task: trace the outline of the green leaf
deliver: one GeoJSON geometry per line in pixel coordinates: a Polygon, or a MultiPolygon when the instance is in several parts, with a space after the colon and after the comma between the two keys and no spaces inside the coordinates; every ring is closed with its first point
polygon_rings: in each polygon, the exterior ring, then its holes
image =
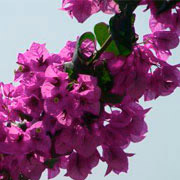
{"type": "Polygon", "coordinates": [[[24,131],[26,131],[27,127],[26,123],[24,122],[22,122],[18,124],[18,127],[22,129],[24,131]]]}
{"type": "Polygon", "coordinates": [[[77,65],[75,64],[79,64],[80,59],[81,59],[85,58],[82,56],[80,52],[80,48],[83,42],[84,41],[88,39],[94,42],[95,44],[95,39],[96,41],[94,34],[91,32],[87,32],[83,34],[82,34],[78,40],[77,42],[75,51],[73,55],[72,61],[75,66],[77,65]]]}
{"type": "Polygon", "coordinates": [[[77,75],[74,71],[74,64],[71,62],[68,62],[64,63],[64,68],[65,72],[67,72],[70,80],[71,80],[75,79],[77,75]]]}
{"type": "Polygon", "coordinates": [[[118,14],[117,14],[110,19],[110,28],[113,40],[114,40],[119,51],[120,55],[124,56],[128,56],[132,51],[134,43],[137,41],[136,36],[134,29],[134,23],[135,15],[133,14],[127,16],[122,13],[118,14]]]}
{"type": "Polygon", "coordinates": [[[134,26],[135,16],[133,13],[133,12],[137,7],[140,1],[141,0],[114,0],[119,6],[121,13],[117,14],[110,19],[110,28],[113,40],[114,40],[119,51],[121,55],[126,56],[128,56],[132,51],[132,50],[134,43],[135,42],[137,41],[137,37],[135,33],[134,26]]]}
{"type": "Polygon", "coordinates": [[[175,5],[179,2],[180,2],[180,0],[170,0],[172,1],[166,0],[160,0],[162,1],[153,0],[155,5],[157,9],[157,15],[158,15],[169,10],[175,5]]]}
{"type": "Polygon", "coordinates": [[[120,96],[116,94],[110,93],[106,93],[102,95],[101,99],[104,103],[117,104],[121,103],[124,97],[125,96],[120,96]]]}
{"type": "Polygon", "coordinates": [[[73,88],[74,82],[70,82],[67,87],[68,92],[69,91],[73,90],[73,88]]]}
{"type": "MultiPolygon", "coordinates": [[[[110,35],[110,30],[108,25],[102,22],[97,24],[96,24],[94,28],[94,32],[96,36],[96,38],[100,46],[102,46],[108,38],[110,35]]],[[[107,47],[105,51],[107,52],[111,52],[115,54],[116,56],[119,55],[119,52],[114,41],[112,41],[108,47],[107,47]]]]}
{"type": "Polygon", "coordinates": [[[119,6],[120,11],[122,12],[126,11],[126,13],[129,12],[127,13],[132,13],[137,7],[140,1],[141,0],[114,0],[119,6]]]}
{"type": "Polygon", "coordinates": [[[22,113],[24,112],[19,111],[18,113],[20,114],[18,114],[21,119],[22,120],[26,120],[30,122],[31,120],[32,122],[32,117],[30,115],[26,114],[22,113]]]}
{"type": "Polygon", "coordinates": [[[96,76],[98,80],[98,84],[102,91],[102,92],[106,92],[110,90],[112,88],[113,84],[113,79],[108,70],[107,67],[106,63],[104,63],[100,65],[95,68],[95,76],[96,76]]]}
{"type": "Polygon", "coordinates": [[[51,158],[53,159],[49,159],[44,162],[45,165],[50,169],[52,169],[57,161],[59,161],[55,158],[51,158]]]}
{"type": "Polygon", "coordinates": [[[94,34],[91,32],[87,32],[83,34],[82,34],[77,43],[77,47],[80,48],[80,47],[83,42],[84,41],[88,39],[94,42],[95,42],[96,39],[95,38],[94,34]]]}

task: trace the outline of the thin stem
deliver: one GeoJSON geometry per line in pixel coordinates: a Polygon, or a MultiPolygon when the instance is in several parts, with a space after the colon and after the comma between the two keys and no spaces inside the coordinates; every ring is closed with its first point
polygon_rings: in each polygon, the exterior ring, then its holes
{"type": "Polygon", "coordinates": [[[100,50],[98,50],[96,54],[94,56],[92,60],[93,61],[99,58],[101,55],[108,47],[112,41],[112,37],[110,34],[109,36],[102,46],[100,50]]]}

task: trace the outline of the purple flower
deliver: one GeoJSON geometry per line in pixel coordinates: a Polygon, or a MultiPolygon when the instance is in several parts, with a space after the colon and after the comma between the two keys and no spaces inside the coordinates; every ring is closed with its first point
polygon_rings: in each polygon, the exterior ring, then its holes
{"type": "Polygon", "coordinates": [[[72,17],[74,16],[78,21],[78,22],[82,23],[83,22],[90,16],[95,13],[96,13],[100,10],[98,4],[98,2],[93,0],[87,0],[86,2],[83,0],[63,0],[62,7],[61,9],[67,11],[68,11],[69,15],[72,17]]]}
{"type": "Polygon", "coordinates": [[[43,157],[39,155],[32,153],[30,153],[24,156],[20,156],[18,160],[19,161],[20,173],[25,177],[29,179],[38,180],[40,179],[42,173],[45,169],[45,165],[43,163],[43,157]]]}
{"type": "Polygon", "coordinates": [[[180,72],[176,66],[172,66],[164,62],[162,64],[161,62],[161,67],[157,68],[153,73],[151,77],[149,82],[149,86],[146,92],[145,93],[145,100],[150,100],[155,99],[160,96],[166,96],[172,93],[175,89],[175,88],[180,86],[180,72]]]}
{"type": "Polygon", "coordinates": [[[103,147],[103,161],[106,161],[108,165],[107,172],[106,170],[106,175],[108,175],[112,170],[117,174],[122,173],[120,172],[124,172],[127,173],[128,169],[128,156],[131,156],[131,153],[130,155],[125,153],[122,149],[116,146],[110,146],[112,147],[104,146],[103,147]]]}
{"type": "Polygon", "coordinates": [[[71,92],[79,102],[79,106],[78,109],[80,110],[79,113],[82,111],[83,112],[89,112],[95,115],[98,115],[100,111],[100,104],[99,100],[101,95],[101,91],[99,87],[97,85],[97,81],[95,77],[87,75],[79,75],[79,77],[77,81],[79,83],[75,84],[74,83],[74,88],[71,92]]]}
{"type": "Polygon", "coordinates": [[[0,150],[1,153],[13,155],[16,154],[16,155],[25,154],[29,152],[30,152],[31,148],[30,147],[30,137],[27,133],[23,132],[20,128],[15,126],[10,126],[12,127],[6,128],[7,132],[6,138],[4,142],[0,142],[1,149],[0,150]]]}
{"type": "Polygon", "coordinates": [[[177,33],[169,31],[155,31],[153,34],[145,35],[144,38],[145,43],[148,48],[152,48],[156,53],[158,58],[163,60],[167,60],[167,59],[171,54],[170,49],[173,49],[177,47],[179,43],[179,39],[177,33]]]}
{"type": "Polygon", "coordinates": [[[69,163],[67,168],[67,172],[65,176],[70,176],[72,179],[77,180],[83,180],[91,173],[91,169],[97,165],[99,160],[99,155],[96,151],[91,157],[85,158],[74,152],[70,155],[69,159],[69,163]]]}
{"type": "Polygon", "coordinates": [[[48,156],[50,152],[51,144],[50,137],[48,136],[47,135],[42,122],[40,121],[35,123],[26,130],[26,133],[30,136],[31,140],[30,142],[31,144],[32,151],[37,152],[35,151],[40,152],[41,152],[41,155],[48,156]]]}

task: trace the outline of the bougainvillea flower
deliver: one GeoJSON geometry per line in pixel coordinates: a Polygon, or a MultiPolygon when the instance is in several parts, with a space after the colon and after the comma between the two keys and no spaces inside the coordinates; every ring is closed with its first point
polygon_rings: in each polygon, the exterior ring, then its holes
{"type": "Polygon", "coordinates": [[[80,0],[63,0],[62,7],[61,9],[67,11],[70,15],[72,17],[74,16],[78,21],[82,23],[83,22],[90,16],[95,13],[96,13],[100,10],[98,4],[98,2],[93,0],[86,0],[88,1],[80,0]]]}

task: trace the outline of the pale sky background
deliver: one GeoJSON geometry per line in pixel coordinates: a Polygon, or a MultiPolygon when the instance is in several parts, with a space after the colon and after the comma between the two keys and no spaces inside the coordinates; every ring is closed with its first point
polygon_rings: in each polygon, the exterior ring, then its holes
{"type": "MultiPolygon", "coordinates": [[[[16,67],[16,57],[19,52],[23,52],[30,46],[33,41],[41,43],[46,43],[50,52],[58,53],[65,44],[67,40],[75,40],[76,36],[80,35],[84,32],[93,30],[95,23],[108,21],[110,16],[99,13],[90,18],[83,24],[79,24],[75,19],[73,20],[64,12],[58,10],[61,4],[61,0],[0,0],[0,53],[1,57],[0,64],[0,81],[7,82],[11,82],[13,79],[13,72],[16,67]]],[[[86,180],[180,180],[180,105],[180,89],[177,89],[174,94],[167,97],[162,97],[155,101],[147,103],[140,103],[147,107],[154,107],[146,116],[146,121],[149,127],[149,131],[146,138],[143,142],[136,144],[132,144],[127,150],[127,152],[134,152],[136,155],[130,159],[129,170],[128,174],[115,175],[113,173],[106,177],[103,176],[106,170],[106,165],[101,163],[94,169],[92,174],[86,180]]],[[[142,13],[142,9],[138,9],[136,25],[137,31],[142,35],[148,32],[148,13],[142,13]]],[[[180,63],[180,48],[178,48],[174,51],[174,56],[170,59],[171,64],[180,63]]],[[[60,175],[54,180],[71,180],[68,178],[63,176],[66,171],[62,171],[60,175]]],[[[46,172],[42,176],[41,180],[47,180],[46,172]]]]}

